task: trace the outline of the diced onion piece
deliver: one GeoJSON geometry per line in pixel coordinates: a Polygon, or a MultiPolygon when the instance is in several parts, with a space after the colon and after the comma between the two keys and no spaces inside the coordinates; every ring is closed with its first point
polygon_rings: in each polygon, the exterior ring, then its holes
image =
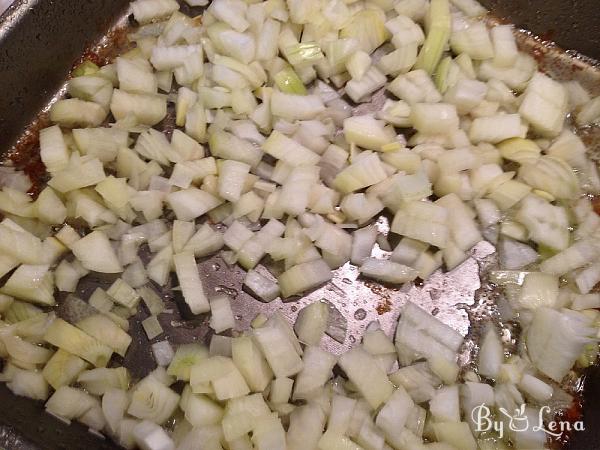
{"type": "Polygon", "coordinates": [[[522,164],[519,170],[519,176],[525,183],[529,184],[532,188],[547,192],[556,198],[563,199],[574,199],[579,193],[579,187],[577,179],[571,167],[562,159],[551,156],[543,156],[533,162],[529,161],[522,164]]]}
{"type": "Polygon", "coordinates": [[[281,133],[275,130],[271,134],[267,140],[263,143],[262,147],[266,153],[292,166],[307,165],[312,165],[317,163],[320,158],[317,154],[281,133]]]}
{"type": "Polygon", "coordinates": [[[541,150],[537,144],[533,141],[516,137],[502,142],[497,145],[503,158],[520,163],[537,160],[541,153],[541,150]]]}
{"type": "Polygon", "coordinates": [[[46,403],[45,407],[47,412],[67,420],[80,418],[91,409],[95,407],[97,401],[95,398],[81,390],[66,386],[59,387],[46,403]]]}
{"type": "Polygon", "coordinates": [[[454,21],[452,34],[450,38],[450,44],[455,53],[462,54],[463,52],[475,60],[487,60],[494,57],[494,48],[490,38],[488,29],[485,23],[481,21],[468,21],[461,18],[454,21]]]}
{"type": "Polygon", "coordinates": [[[356,265],[362,265],[365,260],[370,257],[377,238],[377,229],[371,225],[354,231],[351,256],[351,262],[356,265]]]}
{"type": "Polygon", "coordinates": [[[172,360],[167,370],[167,374],[175,377],[179,380],[189,381],[191,368],[200,360],[208,357],[208,350],[200,344],[194,343],[179,345],[172,360]]]}
{"type": "Polygon", "coordinates": [[[328,281],[332,278],[331,270],[324,260],[320,259],[313,261],[304,263],[294,266],[279,276],[278,281],[280,286],[282,297],[288,297],[298,294],[316,287],[328,281]]]}
{"type": "Polygon", "coordinates": [[[100,125],[105,119],[108,113],[102,106],[96,103],[73,98],[60,100],[53,104],[50,110],[50,120],[64,127],[72,128],[79,127],[95,127],[100,125]]]}
{"type": "Polygon", "coordinates": [[[223,410],[218,404],[214,402],[208,397],[203,395],[191,393],[189,386],[186,386],[179,406],[184,410],[186,419],[193,427],[205,427],[211,425],[218,425],[223,417],[223,410]]]}
{"type": "Polygon", "coordinates": [[[62,133],[59,126],[56,125],[51,127],[41,130],[39,135],[40,145],[40,156],[48,172],[53,172],[64,169],[67,167],[69,160],[69,153],[62,133]]]}
{"type": "Polygon", "coordinates": [[[536,131],[545,136],[552,137],[556,136],[562,131],[566,113],[567,105],[567,94],[563,86],[558,82],[551,79],[545,75],[538,72],[533,77],[525,90],[524,97],[519,108],[519,112],[523,119],[527,120],[536,131]]]}
{"type": "Polygon", "coordinates": [[[357,402],[356,400],[340,395],[334,395],[331,401],[331,408],[328,419],[327,430],[341,435],[347,434],[357,402]]]}
{"type": "Polygon", "coordinates": [[[352,142],[361,147],[368,149],[379,151],[385,145],[395,140],[395,135],[392,131],[384,127],[383,122],[379,121],[368,115],[354,116],[344,120],[344,136],[348,142],[352,142]]]}
{"type": "Polygon", "coordinates": [[[576,121],[579,126],[587,125],[596,122],[600,119],[600,97],[597,97],[584,104],[579,112],[576,117],[576,121]]]}
{"type": "Polygon", "coordinates": [[[118,273],[124,271],[106,235],[101,231],[96,230],[71,245],[71,249],[73,253],[86,269],[97,272],[106,273],[118,273]]]}
{"type": "MultiPolygon", "coordinates": [[[[360,102],[367,101],[369,95],[374,93],[381,88],[384,87],[387,80],[386,76],[376,67],[370,67],[362,76],[353,78],[352,80],[347,83],[345,88],[348,95],[354,102],[360,102]]],[[[352,70],[358,71],[363,69],[356,67],[358,68],[352,70]]],[[[351,64],[352,59],[346,63],[351,64]]],[[[355,55],[365,54],[363,53],[357,53],[355,55]]],[[[370,57],[368,62],[370,65],[370,57]]]]}
{"type": "Polygon", "coordinates": [[[307,306],[300,311],[294,327],[299,341],[307,345],[318,345],[321,339],[324,335],[327,327],[329,316],[329,308],[327,304],[323,302],[316,302],[307,306]]]}
{"type": "Polygon", "coordinates": [[[359,270],[362,275],[389,283],[397,283],[399,284],[414,280],[418,276],[418,272],[414,269],[388,260],[382,260],[375,258],[366,258],[361,266],[359,270]]]}
{"type": "Polygon", "coordinates": [[[156,95],[128,93],[119,89],[115,89],[111,100],[110,109],[116,120],[123,120],[132,116],[141,124],[152,126],[157,124],[166,116],[167,108],[166,99],[162,96],[156,95]]]}
{"type": "Polygon", "coordinates": [[[375,361],[374,357],[359,347],[356,347],[341,355],[339,360],[339,364],[349,378],[356,386],[361,394],[367,401],[372,409],[376,409],[385,402],[392,396],[394,390],[392,385],[386,375],[375,361]]]}
{"type": "Polygon", "coordinates": [[[42,374],[47,382],[56,390],[62,386],[66,386],[71,384],[77,378],[78,374],[86,368],[87,364],[84,360],[64,350],[59,348],[45,365],[42,374]]]}
{"type": "Polygon", "coordinates": [[[420,69],[424,70],[432,75],[438,65],[450,37],[451,25],[451,20],[448,0],[433,0],[428,13],[429,29],[424,43],[421,49],[415,66],[420,69]]]}
{"type": "Polygon", "coordinates": [[[165,199],[179,220],[190,221],[201,216],[220,205],[224,201],[203,190],[192,187],[171,193],[165,199]]]}
{"type": "Polygon", "coordinates": [[[132,340],[131,336],[121,329],[117,324],[107,317],[103,315],[98,314],[89,316],[76,323],[77,327],[96,339],[103,344],[111,348],[116,353],[124,357],[132,340]]]}
{"type": "MultiPolygon", "coordinates": [[[[456,105],[459,114],[465,114],[470,112],[484,101],[488,88],[486,84],[476,80],[464,79],[459,79],[454,85],[448,86],[444,96],[444,100],[449,103],[456,105]]],[[[518,130],[520,134],[521,131],[521,124],[519,120],[518,130]]]]}
{"type": "Polygon", "coordinates": [[[422,241],[441,248],[445,247],[448,237],[448,231],[446,223],[448,213],[446,209],[440,206],[425,202],[414,201],[407,204],[397,212],[391,226],[391,230],[396,233],[410,238],[422,241]]]}
{"type": "Polygon", "coordinates": [[[146,319],[144,319],[141,323],[145,333],[148,339],[151,340],[162,334],[164,331],[158,320],[157,316],[151,316],[146,319]]]}
{"type": "Polygon", "coordinates": [[[294,375],[302,370],[303,364],[298,354],[290,341],[279,327],[266,325],[266,326],[255,330],[255,337],[258,344],[276,377],[288,377],[294,375]]]}
{"type": "Polygon", "coordinates": [[[405,101],[411,106],[417,103],[436,103],[440,101],[442,97],[436,88],[429,74],[423,70],[414,70],[406,74],[402,74],[396,77],[386,88],[397,97],[405,101]]]}
{"type": "Polygon", "coordinates": [[[418,46],[416,42],[411,42],[404,45],[399,46],[396,50],[381,57],[381,58],[377,63],[377,68],[385,75],[395,74],[399,72],[402,73],[409,71],[417,61],[418,46]]]}
{"type": "Polygon", "coordinates": [[[552,387],[548,384],[541,380],[529,374],[524,374],[519,383],[519,387],[522,391],[530,396],[535,400],[539,402],[547,402],[552,396],[554,391],[552,387]]]}
{"type": "Polygon", "coordinates": [[[85,187],[94,185],[105,179],[105,174],[101,160],[88,156],[79,158],[78,154],[73,154],[69,162],[68,166],[64,169],[53,173],[52,177],[47,184],[60,193],[64,193],[85,187]]]}
{"type": "Polygon", "coordinates": [[[214,253],[224,246],[223,234],[214,230],[207,224],[203,224],[198,229],[196,233],[188,240],[183,249],[184,252],[193,252],[196,257],[202,257],[214,253]]]}
{"type": "Polygon", "coordinates": [[[495,202],[501,210],[505,211],[513,207],[523,199],[531,192],[531,188],[526,184],[513,180],[508,180],[491,190],[491,192],[486,196],[495,202]]]}
{"type": "Polygon", "coordinates": [[[54,293],[54,278],[47,265],[29,265],[23,264],[16,269],[11,275],[2,288],[0,288],[0,293],[18,298],[27,301],[39,304],[51,306],[55,304],[54,293]]]}
{"type": "Polygon", "coordinates": [[[335,178],[333,182],[334,187],[339,191],[346,193],[352,192],[378,183],[386,179],[387,175],[377,153],[370,153],[363,156],[339,173],[335,178]]]}
{"type": "Polygon", "coordinates": [[[277,283],[258,272],[254,270],[249,270],[244,280],[244,286],[255,296],[260,300],[266,302],[270,302],[274,300],[278,297],[280,292],[277,283]]]}
{"type": "Polygon", "coordinates": [[[331,376],[332,370],[336,362],[335,356],[317,347],[308,346],[305,350],[303,357],[303,367],[301,372],[297,375],[293,395],[293,399],[301,399],[308,398],[324,385],[331,376]]]}
{"type": "Polygon", "coordinates": [[[274,91],[271,100],[271,111],[273,115],[292,121],[295,120],[309,120],[314,118],[326,108],[319,96],[313,95],[302,95],[286,94],[282,92],[274,91]]]}
{"type": "Polygon", "coordinates": [[[600,263],[595,263],[588,266],[578,273],[575,277],[575,283],[582,294],[586,294],[590,292],[600,281],[600,263]]]}
{"type": "Polygon", "coordinates": [[[244,186],[244,181],[251,168],[249,165],[237,161],[229,160],[224,160],[219,166],[219,185],[218,183],[220,197],[228,201],[233,202],[238,201],[242,193],[244,186]]]}
{"type": "MultiPolygon", "coordinates": [[[[137,0],[131,3],[131,8],[137,22],[142,23],[149,22],[154,19],[160,19],[170,15],[179,9],[179,4],[173,0],[137,0]]],[[[152,450],[156,450],[153,447],[152,450]]]]}
{"type": "Polygon", "coordinates": [[[537,261],[539,257],[537,252],[527,244],[521,243],[506,237],[499,240],[498,249],[501,267],[512,270],[523,268],[537,261]]]}
{"type": "Polygon", "coordinates": [[[388,38],[389,34],[385,27],[385,16],[381,10],[369,9],[364,9],[353,15],[349,22],[340,30],[340,38],[355,38],[359,43],[359,47],[364,51],[369,54],[383,44],[388,38]]]}
{"type": "Polygon", "coordinates": [[[193,391],[198,390],[194,388],[203,384],[209,382],[213,388],[216,398],[221,401],[243,396],[249,394],[249,388],[241,374],[230,358],[219,356],[213,356],[213,357],[201,360],[191,369],[190,382],[193,391]]]}
{"type": "Polygon", "coordinates": [[[283,404],[287,403],[290,398],[294,381],[294,380],[284,377],[282,378],[277,378],[272,381],[270,388],[269,400],[274,404],[283,404]]]}
{"type": "Polygon", "coordinates": [[[243,1],[237,0],[217,0],[219,1],[212,2],[210,8],[210,12],[218,19],[226,23],[238,32],[244,32],[249,26],[249,22],[245,19],[247,6],[243,1]]]}
{"type": "Polygon", "coordinates": [[[544,307],[536,309],[531,323],[526,333],[526,342],[529,355],[533,363],[538,370],[555,381],[560,382],[569,371],[587,343],[591,342],[590,337],[593,332],[588,318],[576,312],[563,310],[559,311],[544,307]]]}
{"type": "Polygon", "coordinates": [[[326,431],[318,441],[318,448],[324,450],[362,450],[362,447],[355,443],[349,438],[342,434],[338,434],[332,431],[326,431]]]}
{"type": "Polygon", "coordinates": [[[66,322],[61,319],[56,319],[47,329],[44,338],[47,342],[68,352],[78,356],[98,367],[105,367],[109,360],[112,354],[112,349],[75,327],[66,322]]]}
{"type": "MultiPolygon", "coordinates": [[[[478,1],[474,0],[451,0],[451,3],[468,17],[473,17],[485,15],[487,11],[478,1]]],[[[399,15],[402,12],[398,11],[399,15]]]]}
{"type": "MultiPolygon", "coordinates": [[[[404,388],[400,386],[399,388],[395,390],[384,406],[381,409],[377,415],[375,422],[378,427],[384,432],[387,441],[391,443],[395,446],[400,446],[402,442],[402,438],[403,430],[409,415],[410,411],[415,404],[404,388]]],[[[433,405],[430,402],[430,407],[433,405]]]]}
{"type": "Polygon", "coordinates": [[[213,297],[210,301],[211,318],[210,319],[210,326],[216,333],[220,333],[228,329],[231,329],[235,327],[235,319],[232,311],[229,297],[225,295],[220,295],[216,297],[213,297]]]}
{"type": "Polygon", "coordinates": [[[115,388],[122,389],[128,389],[130,380],[129,374],[126,368],[122,367],[116,368],[98,368],[85,371],[80,374],[77,378],[77,383],[81,384],[86,391],[94,395],[102,395],[109,389],[115,388]]]}
{"type": "Polygon", "coordinates": [[[125,390],[114,388],[108,388],[105,392],[102,398],[102,411],[107,424],[108,429],[113,433],[116,433],[119,428],[119,424],[122,420],[129,405],[129,399],[125,390]]]}
{"type": "Polygon", "coordinates": [[[252,436],[252,441],[257,450],[265,450],[269,448],[282,448],[286,447],[286,434],[281,422],[276,413],[272,413],[274,414],[262,416],[256,420],[252,436]]]}
{"type": "Polygon", "coordinates": [[[287,446],[288,450],[301,450],[305,448],[317,448],[318,443],[323,433],[322,431],[325,423],[325,415],[321,409],[315,404],[307,404],[296,409],[290,416],[290,422],[287,435],[287,446]]]}
{"type": "Polygon", "coordinates": [[[131,309],[135,309],[139,303],[140,297],[137,291],[130,286],[124,281],[119,277],[110,287],[106,292],[115,302],[120,304],[126,307],[131,309]]]}
{"type": "Polygon", "coordinates": [[[569,223],[566,210],[562,207],[553,205],[537,196],[529,195],[521,201],[520,208],[515,217],[520,222],[526,226],[529,232],[530,239],[538,243],[557,250],[563,250],[567,248],[569,244],[569,223]]]}
{"type": "Polygon", "coordinates": [[[418,131],[425,134],[446,134],[455,131],[458,127],[458,118],[455,106],[441,103],[435,104],[418,103],[412,106],[411,115],[411,119],[415,128],[418,131]]]}
{"type": "Polygon", "coordinates": [[[168,340],[153,343],[152,346],[152,352],[157,363],[160,366],[166,367],[170,364],[174,356],[174,352],[168,340]]]}
{"type": "Polygon", "coordinates": [[[140,287],[137,291],[143,300],[150,313],[153,315],[157,315],[164,311],[165,307],[163,300],[160,297],[154,290],[153,288],[148,285],[140,287]]]}
{"type": "Polygon", "coordinates": [[[562,275],[570,271],[577,269],[586,265],[592,261],[598,256],[599,249],[593,241],[589,240],[582,240],[576,242],[568,248],[540,263],[540,271],[556,275],[562,275]]]}
{"type": "Polygon", "coordinates": [[[518,55],[518,50],[514,34],[514,27],[511,25],[498,25],[493,27],[490,32],[494,48],[494,61],[497,66],[504,67],[509,67],[514,63],[518,55]]]}
{"type": "Polygon", "coordinates": [[[189,252],[185,252],[174,256],[173,259],[177,275],[183,294],[185,301],[190,308],[193,314],[199,314],[207,312],[211,309],[205,294],[193,253],[189,252]]]}
{"type": "Polygon", "coordinates": [[[477,450],[478,446],[472,433],[468,423],[464,422],[446,422],[442,423],[434,423],[433,428],[437,441],[447,443],[454,447],[466,450],[477,450]]]}
{"type": "Polygon", "coordinates": [[[478,371],[480,375],[493,379],[497,379],[500,373],[500,369],[504,359],[504,354],[502,344],[496,331],[493,326],[489,326],[483,337],[480,347],[478,358],[478,371]]]}
{"type": "Polygon", "coordinates": [[[127,413],[137,418],[144,420],[149,420],[159,425],[163,424],[172,416],[176,409],[181,397],[151,374],[139,382],[134,388],[131,395],[131,401],[127,413]]]}
{"type": "Polygon", "coordinates": [[[31,365],[44,364],[49,360],[52,354],[51,350],[38,346],[26,341],[19,337],[8,333],[1,337],[3,345],[5,348],[6,352],[15,362],[18,361],[22,364],[27,365],[31,365]]]}
{"type": "Polygon", "coordinates": [[[484,142],[497,143],[515,137],[522,137],[521,124],[521,120],[519,114],[502,114],[494,116],[476,118],[473,122],[469,130],[469,138],[474,143],[484,142]]]}
{"type": "Polygon", "coordinates": [[[232,359],[244,377],[252,392],[262,392],[266,387],[272,378],[273,374],[266,360],[252,338],[248,337],[239,337],[232,340],[232,359]]]}
{"type": "Polygon", "coordinates": [[[435,375],[431,371],[427,363],[421,362],[409,366],[403,367],[389,376],[391,381],[397,386],[403,386],[414,401],[420,403],[430,400],[435,394],[435,388],[441,384],[441,380],[435,375]]]}

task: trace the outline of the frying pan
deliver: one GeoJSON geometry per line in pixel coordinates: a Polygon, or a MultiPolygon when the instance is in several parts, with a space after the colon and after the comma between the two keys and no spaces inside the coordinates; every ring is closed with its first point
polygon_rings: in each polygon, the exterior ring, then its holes
{"type": "MultiPolygon", "coordinates": [[[[0,18],[0,160],[8,156],[40,182],[44,180],[38,164],[37,130],[46,123],[44,112],[51,100],[63,94],[62,87],[75,61],[86,55],[102,62],[111,58],[124,43],[128,0],[16,0],[0,18]]],[[[230,267],[217,256],[200,262],[199,267],[208,290],[225,292],[233,297],[232,305],[237,321],[237,330],[244,330],[259,311],[268,314],[279,311],[293,321],[303,305],[325,298],[333,313],[332,333],[325,343],[329,350],[339,353],[357,342],[369,322],[377,319],[388,334],[393,331],[402,305],[409,298],[467,336],[462,362],[468,363],[476,347],[475,343],[481,324],[491,319],[511,333],[511,323],[502,321],[495,307],[494,293],[480,287],[480,273],[494,265],[493,246],[480,242],[466,262],[448,274],[437,273],[424,283],[396,288],[359,280],[356,269],[347,265],[338,270],[329,284],[293,302],[260,303],[241,289],[244,273],[237,267],[230,267]]],[[[597,0],[542,1],[512,0],[481,1],[499,17],[532,31],[518,35],[521,47],[533,53],[544,70],[561,79],[576,78],[596,95],[600,95],[600,74],[592,58],[600,59],[600,16],[596,13],[597,0]],[[566,54],[542,40],[552,40],[562,47],[577,50],[566,54]]],[[[0,448],[21,450],[48,449],[117,449],[112,442],[89,433],[85,427],[77,423],[67,425],[45,413],[40,403],[12,395],[4,385],[0,385],[0,448]]],[[[160,316],[165,335],[173,345],[192,341],[207,342],[211,336],[207,317],[189,317],[181,306],[182,301],[167,287],[161,292],[171,313],[160,316]]],[[[600,448],[600,407],[595,400],[600,398],[600,368],[591,368],[582,376],[585,431],[572,435],[569,443],[571,450],[588,450],[600,448]]],[[[131,332],[133,341],[123,364],[129,368],[134,378],[142,377],[155,367],[148,341],[139,324],[146,315],[142,310],[132,321],[131,332]]],[[[108,287],[113,280],[109,277],[87,276],[80,284],[77,294],[86,300],[96,286],[108,287]]],[[[595,155],[600,147],[593,134],[583,136],[595,155]]],[[[385,233],[389,225],[385,217],[376,224],[385,233]]],[[[195,15],[202,11],[183,7],[183,12],[195,15]]],[[[62,307],[57,313],[68,318],[69,310],[62,307]]],[[[378,98],[366,108],[377,108],[378,98]]]]}

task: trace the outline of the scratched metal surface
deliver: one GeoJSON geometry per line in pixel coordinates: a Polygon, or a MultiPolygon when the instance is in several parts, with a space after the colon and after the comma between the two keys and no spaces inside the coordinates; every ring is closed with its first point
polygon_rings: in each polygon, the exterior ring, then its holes
{"type": "MultiPolygon", "coordinates": [[[[222,292],[230,294],[237,323],[233,335],[249,328],[250,321],[259,313],[270,314],[279,311],[293,323],[302,307],[314,301],[324,300],[333,306],[334,316],[343,317],[347,328],[342,340],[326,336],[321,345],[338,354],[358,342],[370,321],[378,320],[385,331],[392,336],[403,304],[408,300],[413,301],[467,337],[460,361],[466,365],[474,354],[480,325],[491,320],[503,328],[503,335],[509,343],[513,338],[511,324],[499,322],[496,304],[498,294],[488,289],[481,289],[481,274],[494,265],[494,247],[483,241],[473,249],[468,260],[451,272],[438,271],[424,283],[392,287],[361,279],[356,268],[348,264],[335,271],[334,277],[329,283],[299,299],[283,302],[279,299],[267,304],[258,301],[242,289],[244,271],[236,266],[229,266],[217,255],[200,262],[199,266],[208,294],[222,292]]],[[[27,450],[38,448],[97,449],[115,448],[110,442],[96,438],[76,424],[67,427],[44,413],[39,403],[13,397],[2,385],[0,392],[0,448],[27,450]]],[[[523,49],[539,54],[538,60],[544,69],[563,79],[577,78],[596,93],[600,93],[600,74],[583,59],[576,60],[560,51],[540,42],[523,32],[519,38],[523,49]]],[[[189,341],[209,342],[212,333],[206,316],[192,318],[180,312],[182,301],[177,291],[170,285],[160,291],[166,301],[169,312],[162,314],[159,319],[166,333],[153,341],[167,339],[174,345],[189,341]]],[[[149,314],[141,307],[139,312],[131,321],[132,344],[123,364],[128,367],[136,378],[142,377],[155,367],[148,341],[139,323],[149,314]]],[[[86,300],[96,286],[108,287],[113,280],[109,277],[90,276],[83,280],[78,291],[80,297],[86,300]]],[[[380,92],[369,105],[360,105],[360,111],[379,109],[384,97],[380,92]]],[[[381,233],[387,234],[389,227],[387,219],[383,217],[376,222],[381,233]]],[[[586,130],[594,149],[598,149],[594,133],[586,130]]],[[[377,247],[374,254],[384,256],[385,252],[377,247]]],[[[124,17],[117,21],[121,26],[128,22],[124,17]]],[[[110,46],[110,42],[105,39],[100,45],[110,46]]],[[[68,316],[70,312],[59,310],[59,314],[68,316]]]]}

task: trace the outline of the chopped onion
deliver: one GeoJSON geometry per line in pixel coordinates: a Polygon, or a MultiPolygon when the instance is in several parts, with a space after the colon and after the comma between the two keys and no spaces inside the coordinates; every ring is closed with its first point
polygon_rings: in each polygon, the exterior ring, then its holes
{"type": "Polygon", "coordinates": [[[193,343],[189,344],[183,344],[178,347],[171,361],[167,370],[167,374],[175,377],[179,380],[189,381],[191,368],[200,360],[208,357],[208,350],[199,344],[193,343]]]}
{"type": "Polygon", "coordinates": [[[358,347],[356,347],[342,355],[339,360],[339,365],[359,390],[361,394],[367,401],[372,409],[376,409],[392,396],[394,390],[385,373],[381,369],[370,354],[358,347]]]}
{"type": "Polygon", "coordinates": [[[326,303],[320,302],[316,302],[307,306],[300,311],[295,324],[295,330],[298,337],[299,341],[307,345],[318,345],[321,339],[324,335],[327,328],[329,313],[329,308],[326,303]]]}
{"type": "Polygon", "coordinates": [[[591,333],[593,329],[589,327],[590,323],[588,318],[576,312],[559,311],[544,307],[540,307],[536,310],[526,335],[526,343],[531,360],[538,370],[555,381],[560,382],[570,369],[585,345],[591,341],[591,333]]]}
{"type": "Polygon", "coordinates": [[[166,340],[152,344],[152,350],[155,360],[159,366],[163,367],[168,366],[171,362],[174,356],[174,352],[169,342],[166,340]]]}
{"type": "Polygon", "coordinates": [[[211,386],[217,399],[221,401],[243,396],[249,394],[249,389],[243,377],[231,359],[223,356],[214,356],[209,358],[200,360],[191,370],[190,379],[190,383],[193,392],[203,390],[199,388],[205,383],[210,383],[211,386]]]}
{"type": "Polygon", "coordinates": [[[181,397],[150,374],[139,382],[134,388],[131,397],[131,402],[128,408],[127,413],[137,418],[149,420],[160,425],[167,421],[175,411],[181,397]]]}
{"type": "Polygon", "coordinates": [[[235,319],[232,312],[229,298],[225,295],[221,295],[214,297],[210,300],[210,307],[211,313],[210,326],[216,333],[220,333],[224,331],[235,327],[235,319]]]}
{"type": "Polygon", "coordinates": [[[403,283],[414,280],[418,274],[415,269],[396,263],[392,261],[380,260],[370,257],[365,259],[359,270],[361,274],[370,278],[374,278],[389,283],[403,283]]]}
{"type": "Polygon", "coordinates": [[[151,340],[162,334],[164,331],[158,320],[157,316],[151,316],[141,322],[143,328],[146,335],[149,340],[151,340]]]}
{"type": "Polygon", "coordinates": [[[278,281],[280,286],[282,296],[287,297],[292,296],[316,287],[328,281],[332,278],[331,270],[327,264],[322,258],[317,260],[303,263],[295,266],[285,272],[278,277],[278,281]]]}

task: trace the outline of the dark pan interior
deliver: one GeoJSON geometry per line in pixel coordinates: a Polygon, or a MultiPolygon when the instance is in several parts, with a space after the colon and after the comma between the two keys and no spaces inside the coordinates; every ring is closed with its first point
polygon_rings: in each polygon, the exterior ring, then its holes
{"type": "MultiPolygon", "coordinates": [[[[17,0],[0,19],[0,140],[0,153],[9,150],[27,127],[47,105],[63,85],[73,65],[87,49],[99,42],[117,21],[122,19],[128,0],[17,0]]],[[[482,2],[500,17],[506,17],[518,25],[548,39],[554,40],[564,48],[575,49],[588,56],[600,59],[600,16],[597,12],[597,0],[540,1],[512,0],[488,0],[482,2]]],[[[88,432],[86,428],[76,423],[69,426],[45,413],[39,402],[13,396],[4,385],[0,385],[0,448],[24,450],[45,449],[114,449],[115,445],[88,432]]],[[[574,435],[570,448],[574,450],[588,450],[600,448],[600,407],[595,400],[600,397],[600,370],[595,368],[587,372],[584,399],[584,416],[586,431],[574,435]]],[[[141,369],[145,362],[135,360],[141,369]]]]}

